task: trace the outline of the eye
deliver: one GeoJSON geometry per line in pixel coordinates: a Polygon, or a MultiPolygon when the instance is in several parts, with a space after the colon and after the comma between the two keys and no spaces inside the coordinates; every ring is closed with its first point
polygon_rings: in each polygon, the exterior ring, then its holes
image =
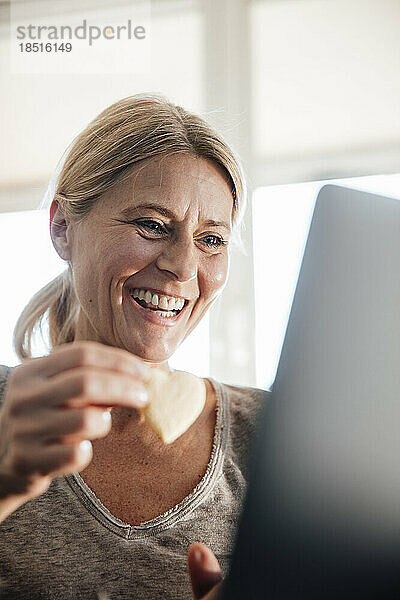
{"type": "Polygon", "coordinates": [[[154,220],[150,219],[145,219],[141,220],[137,220],[129,223],[135,224],[146,231],[156,235],[160,235],[165,233],[166,229],[164,225],[154,220]]]}
{"type": "Polygon", "coordinates": [[[218,249],[226,245],[227,245],[227,241],[223,240],[221,237],[214,235],[209,235],[205,237],[204,236],[203,240],[208,247],[212,249],[218,249]]]}

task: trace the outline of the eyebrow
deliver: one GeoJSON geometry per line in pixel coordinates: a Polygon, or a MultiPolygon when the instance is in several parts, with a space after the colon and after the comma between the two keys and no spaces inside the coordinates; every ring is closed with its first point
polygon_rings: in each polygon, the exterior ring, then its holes
{"type": "MultiPolygon", "coordinates": [[[[136,214],[138,210],[143,209],[151,210],[155,211],[172,220],[177,220],[176,216],[173,212],[166,208],[157,204],[150,203],[148,204],[143,204],[132,206],[126,208],[121,211],[121,215],[129,219],[136,214]]],[[[226,222],[222,221],[216,221],[211,219],[207,219],[204,223],[204,225],[215,227],[222,227],[231,233],[231,228],[226,222]]]]}

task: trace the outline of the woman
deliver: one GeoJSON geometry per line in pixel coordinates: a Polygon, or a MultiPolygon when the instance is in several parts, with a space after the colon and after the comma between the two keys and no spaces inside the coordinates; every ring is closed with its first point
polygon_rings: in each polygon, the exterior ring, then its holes
{"type": "Polygon", "coordinates": [[[261,390],[224,384],[205,378],[206,400],[202,413],[188,430],[170,445],[164,445],[140,418],[138,410],[147,400],[145,381],[154,365],[168,370],[168,359],[199,322],[223,289],[228,276],[230,244],[244,210],[244,187],[239,163],[225,141],[200,118],[156,95],[138,95],[119,101],[100,114],[75,140],[62,166],[50,211],[50,232],[54,247],[69,268],[35,295],[21,314],[14,331],[14,347],[23,362],[12,370],[4,366],[0,389],[3,400],[0,416],[0,577],[19,598],[95,598],[104,593],[110,598],[216,598],[219,579],[226,575],[245,489],[248,447],[264,394],[261,390]],[[46,314],[49,321],[50,355],[32,359],[31,336],[46,314]]]}

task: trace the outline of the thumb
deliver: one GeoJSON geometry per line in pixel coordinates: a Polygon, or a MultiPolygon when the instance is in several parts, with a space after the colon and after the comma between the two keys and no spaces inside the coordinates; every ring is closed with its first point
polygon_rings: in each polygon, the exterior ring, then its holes
{"type": "Polygon", "coordinates": [[[190,579],[195,600],[199,600],[209,592],[218,582],[222,580],[222,575],[219,563],[212,550],[202,543],[196,543],[189,546],[188,557],[188,564],[190,579]]]}

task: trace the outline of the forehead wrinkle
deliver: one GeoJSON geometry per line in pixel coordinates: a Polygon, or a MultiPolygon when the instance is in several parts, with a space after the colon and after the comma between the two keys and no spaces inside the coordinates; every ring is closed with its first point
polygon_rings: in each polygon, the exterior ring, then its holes
{"type": "MultiPolygon", "coordinates": [[[[162,169],[164,161],[172,156],[164,156],[156,160],[153,160],[143,165],[135,175],[134,182],[139,184],[142,189],[160,188],[163,184],[163,178],[164,174],[162,169]],[[143,176],[145,180],[141,186],[137,180],[143,176]],[[148,173],[142,173],[148,170],[148,173]]],[[[212,172],[205,176],[201,174],[201,164],[198,157],[194,157],[188,160],[193,164],[189,167],[184,161],[175,166],[173,173],[173,179],[181,178],[193,180],[200,183],[211,184],[216,187],[220,182],[215,182],[216,174],[212,172]]],[[[218,174],[223,177],[225,182],[228,184],[226,175],[218,174]]]]}
{"type": "Polygon", "coordinates": [[[142,185],[139,184],[141,189],[146,189],[161,188],[163,183],[162,162],[167,157],[162,157],[158,160],[153,160],[148,163],[144,164],[137,174],[134,180],[134,186],[137,182],[137,180],[141,174],[146,179],[142,185]],[[148,170],[148,173],[143,173],[141,172],[148,170]]]}
{"type": "MultiPolygon", "coordinates": [[[[145,162],[134,176],[133,183],[133,189],[138,182],[139,188],[144,190],[149,189],[160,189],[163,185],[163,169],[162,169],[164,161],[168,159],[175,158],[175,154],[171,155],[157,156],[145,161],[145,162]],[[143,183],[136,181],[143,176],[145,178],[143,183]]],[[[183,174],[182,169],[174,169],[174,178],[176,178],[176,173],[183,174]]],[[[178,165],[183,167],[185,165],[178,165]]]]}
{"type": "MultiPolygon", "coordinates": [[[[225,218],[222,214],[218,214],[218,207],[205,201],[198,201],[194,207],[194,202],[189,200],[182,221],[188,219],[189,223],[194,226],[200,223],[211,221],[216,221],[225,222],[225,218]]],[[[231,220],[231,214],[230,212],[228,223],[227,222],[228,230],[231,220]]]]}
{"type": "MultiPolygon", "coordinates": [[[[219,169],[215,172],[210,169],[206,175],[202,175],[202,165],[204,162],[208,163],[210,159],[194,156],[185,156],[182,161],[168,166],[169,170],[166,174],[175,180],[179,177],[181,181],[190,179],[198,185],[202,192],[205,185],[214,189],[222,186],[221,177],[225,183],[229,188],[229,194],[231,197],[231,192],[228,179],[227,174],[219,169]]],[[[160,156],[147,160],[140,166],[134,164],[135,171],[131,180],[131,192],[133,200],[139,187],[140,190],[154,189],[160,190],[163,186],[164,180],[163,165],[165,160],[170,159],[177,161],[177,154],[160,156]]],[[[220,198],[221,192],[217,190],[216,195],[220,198]]]]}
{"type": "MultiPolygon", "coordinates": [[[[213,181],[212,178],[202,177],[199,175],[194,175],[189,172],[184,174],[184,181],[190,179],[194,180],[195,184],[199,188],[198,193],[204,193],[204,188],[206,188],[206,193],[208,197],[212,197],[218,200],[221,198],[221,190],[218,189],[220,182],[213,181]]],[[[132,189],[132,196],[135,200],[135,192],[140,196],[140,192],[150,190],[163,191],[163,175],[160,171],[158,182],[154,181],[154,183],[146,181],[146,185],[142,185],[138,182],[136,176],[132,189]]],[[[185,190],[185,195],[189,195],[190,198],[193,190],[185,190]]],[[[229,198],[231,195],[230,190],[229,193],[229,198]]]]}
{"type": "Polygon", "coordinates": [[[132,186],[132,199],[136,198],[135,197],[135,192],[137,189],[142,190],[151,189],[155,187],[161,187],[161,180],[159,186],[152,185],[151,180],[155,178],[156,174],[154,168],[149,170],[148,174],[142,172],[148,170],[149,164],[144,164],[133,177],[132,186]],[[145,177],[145,181],[140,185],[140,176],[145,177]]]}

